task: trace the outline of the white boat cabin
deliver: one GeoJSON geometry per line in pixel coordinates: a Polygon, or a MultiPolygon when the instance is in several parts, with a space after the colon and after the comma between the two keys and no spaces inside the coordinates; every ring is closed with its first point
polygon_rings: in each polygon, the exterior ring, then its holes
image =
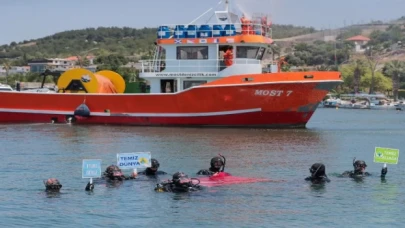
{"type": "Polygon", "coordinates": [[[277,65],[270,62],[272,53],[270,47],[272,43],[271,34],[271,24],[267,21],[267,16],[257,15],[250,18],[240,17],[228,10],[227,4],[225,11],[215,11],[216,23],[212,23],[180,25],[164,25],[159,27],[158,32],[158,38],[156,42],[156,49],[153,60],[141,61],[142,65],[142,69],[139,76],[149,81],[151,93],[174,93],[224,77],[235,75],[252,74],[260,74],[264,72],[277,72],[277,65]],[[232,48],[232,55],[228,50],[232,48]]]}

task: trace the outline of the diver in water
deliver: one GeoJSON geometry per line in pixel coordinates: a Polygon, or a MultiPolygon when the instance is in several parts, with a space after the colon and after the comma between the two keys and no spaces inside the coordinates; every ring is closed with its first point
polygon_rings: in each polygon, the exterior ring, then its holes
{"type": "Polygon", "coordinates": [[[62,187],[62,186],[59,181],[58,179],[54,178],[50,178],[46,180],[44,180],[44,184],[47,192],[59,192],[62,187]]]}
{"type": "MultiPolygon", "coordinates": [[[[370,176],[371,174],[365,171],[365,170],[367,166],[364,160],[356,160],[354,157],[353,162],[354,171],[346,171],[340,175],[343,177],[349,177],[353,178],[366,176],[370,176]]],[[[381,178],[385,178],[385,176],[387,173],[387,168],[384,164],[384,166],[381,171],[381,178]]]]}
{"type": "MultiPolygon", "coordinates": [[[[136,179],[136,177],[137,176],[133,175],[129,177],[126,177],[118,166],[114,165],[109,165],[111,166],[108,166],[103,174],[103,176],[102,178],[108,181],[113,183],[116,182],[122,182],[123,180],[136,179]]],[[[86,191],[92,191],[94,188],[94,183],[91,183],[89,181],[85,188],[86,191]]]]}
{"type": "Polygon", "coordinates": [[[330,182],[330,180],[327,176],[325,171],[326,169],[324,164],[320,163],[316,163],[314,164],[313,164],[309,170],[310,170],[311,176],[310,176],[304,179],[307,181],[311,181],[314,184],[324,183],[326,182],[330,182]]]}
{"type": "Polygon", "coordinates": [[[160,164],[156,159],[152,158],[151,161],[151,167],[146,168],[144,171],[137,173],[141,175],[152,176],[159,175],[163,175],[167,174],[166,172],[158,170],[160,166],[160,164]]]}
{"type": "Polygon", "coordinates": [[[195,178],[190,178],[185,174],[182,172],[177,172],[173,175],[172,179],[161,183],[156,185],[155,191],[160,192],[173,192],[177,193],[182,192],[190,192],[197,191],[202,189],[200,185],[199,186],[199,180],[195,178]],[[192,182],[197,181],[198,183],[194,183],[192,182]]]}
{"type": "MultiPolygon", "coordinates": [[[[226,161],[225,157],[221,155],[220,155],[213,158],[212,158],[210,163],[211,167],[208,169],[203,169],[197,172],[197,175],[205,175],[212,176],[221,172],[224,172],[225,165],[225,161],[226,161]]],[[[229,173],[228,175],[230,175],[229,173]]]]}
{"type": "Polygon", "coordinates": [[[106,180],[115,181],[121,181],[127,179],[119,167],[115,165],[112,165],[108,166],[103,174],[103,175],[106,180]]]}

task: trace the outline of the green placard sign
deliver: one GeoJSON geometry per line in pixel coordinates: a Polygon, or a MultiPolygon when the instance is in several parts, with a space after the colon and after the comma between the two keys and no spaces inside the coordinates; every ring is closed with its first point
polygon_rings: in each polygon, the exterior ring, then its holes
{"type": "Polygon", "coordinates": [[[374,158],[374,162],[378,163],[397,164],[398,162],[399,155],[399,151],[398,149],[386,148],[376,147],[375,149],[374,158]]]}

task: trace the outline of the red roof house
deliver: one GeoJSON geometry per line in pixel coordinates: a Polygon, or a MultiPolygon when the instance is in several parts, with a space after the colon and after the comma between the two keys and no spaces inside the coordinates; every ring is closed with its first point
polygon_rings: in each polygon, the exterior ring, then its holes
{"type": "Polygon", "coordinates": [[[366,45],[369,40],[370,42],[370,38],[360,35],[356,35],[358,36],[351,37],[345,40],[348,41],[354,42],[355,46],[354,52],[365,52],[364,45],[366,45]]]}
{"type": "Polygon", "coordinates": [[[361,41],[365,42],[370,41],[370,38],[360,35],[359,35],[346,39],[348,41],[361,41]]]}

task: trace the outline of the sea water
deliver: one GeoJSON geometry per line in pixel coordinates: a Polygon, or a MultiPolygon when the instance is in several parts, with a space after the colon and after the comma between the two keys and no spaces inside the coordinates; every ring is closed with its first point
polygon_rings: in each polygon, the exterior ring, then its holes
{"type": "MultiPolygon", "coordinates": [[[[401,227],[405,221],[402,214],[405,209],[405,183],[403,159],[405,132],[405,112],[389,111],[318,109],[308,124],[306,129],[288,130],[184,128],[105,126],[79,126],[64,124],[44,124],[0,125],[0,224],[5,227],[220,227],[401,227]],[[226,171],[235,176],[269,178],[277,181],[213,187],[189,194],[157,193],[153,189],[158,182],[168,179],[170,175],[154,179],[143,177],[112,186],[96,180],[95,188],[92,194],[84,190],[88,180],[81,178],[82,159],[102,159],[102,169],[116,162],[116,153],[149,152],[160,162],[160,169],[172,174],[180,170],[193,177],[199,169],[208,168],[210,159],[220,153],[226,157],[226,171]],[[372,162],[375,146],[400,149],[399,164],[388,166],[388,173],[385,182],[379,178],[382,164],[372,162]],[[312,185],[303,180],[309,173],[309,167],[316,162],[323,162],[331,182],[325,185],[312,185]],[[352,162],[354,157],[365,161],[368,165],[367,170],[374,175],[359,181],[337,176],[344,171],[353,169],[352,162]],[[43,180],[52,177],[58,178],[63,186],[59,194],[49,194],[44,192],[43,180]]],[[[124,170],[127,175],[133,170],[124,170]]]]}

